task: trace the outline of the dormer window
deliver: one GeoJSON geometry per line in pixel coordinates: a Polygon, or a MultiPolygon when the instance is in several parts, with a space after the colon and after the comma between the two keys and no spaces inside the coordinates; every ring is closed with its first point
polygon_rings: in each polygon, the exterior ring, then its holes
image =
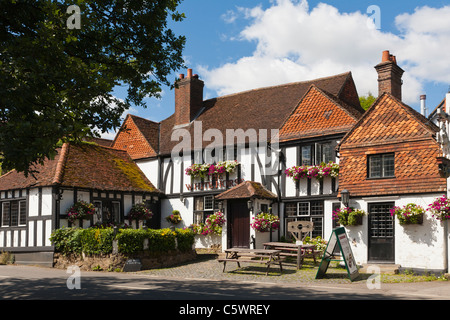
{"type": "Polygon", "coordinates": [[[388,153],[384,154],[368,155],[368,178],[386,178],[395,177],[395,168],[394,153],[388,153]]]}

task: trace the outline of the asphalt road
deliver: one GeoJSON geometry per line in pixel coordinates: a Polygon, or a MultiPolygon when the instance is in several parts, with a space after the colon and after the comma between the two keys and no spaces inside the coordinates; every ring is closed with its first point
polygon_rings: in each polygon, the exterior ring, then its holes
{"type": "Polygon", "coordinates": [[[81,271],[80,273],[57,269],[28,266],[1,265],[0,270],[0,299],[7,300],[46,300],[50,299],[67,300],[73,299],[92,300],[124,300],[128,299],[165,300],[190,300],[203,301],[252,300],[256,301],[271,300],[390,300],[394,299],[411,300],[450,300],[450,281],[439,281],[416,283],[392,284],[380,284],[379,288],[368,288],[367,283],[330,284],[278,283],[247,281],[237,281],[172,277],[163,277],[141,273],[89,272],[81,271]]]}

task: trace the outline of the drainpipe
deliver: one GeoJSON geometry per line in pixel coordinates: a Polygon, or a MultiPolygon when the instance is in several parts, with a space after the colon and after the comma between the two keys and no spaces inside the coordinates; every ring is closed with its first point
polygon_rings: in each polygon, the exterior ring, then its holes
{"type": "Polygon", "coordinates": [[[256,250],[256,243],[255,238],[252,234],[251,239],[251,244],[254,250],[255,248],[256,250]]]}

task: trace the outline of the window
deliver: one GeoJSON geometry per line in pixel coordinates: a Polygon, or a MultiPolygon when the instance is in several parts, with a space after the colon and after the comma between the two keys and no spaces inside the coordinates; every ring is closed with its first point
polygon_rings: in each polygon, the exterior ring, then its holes
{"type": "Polygon", "coordinates": [[[302,146],[301,149],[301,165],[311,165],[312,163],[312,157],[311,146],[302,146]]]}
{"type": "Polygon", "coordinates": [[[218,209],[218,202],[214,201],[214,196],[210,195],[206,196],[196,197],[194,199],[194,224],[206,223],[205,222],[206,218],[210,215],[214,213],[215,212],[213,211],[218,209]]]}
{"type": "Polygon", "coordinates": [[[17,200],[15,201],[2,202],[2,226],[21,226],[26,225],[26,218],[27,214],[26,205],[26,200],[17,200]]]}
{"type": "Polygon", "coordinates": [[[336,144],[332,142],[328,142],[326,143],[317,143],[316,146],[316,165],[318,165],[323,162],[324,163],[328,163],[331,161],[335,161],[335,152],[334,147],[335,149],[336,144]]]}
{"type": "Polygon", "coordinates": [[[307,166],[314,165],[318,165],[322,163],[328,163],[336,160],[336,152],[335,154],[336,141],[332,141],[328,142],[322,143],[317,143],[309,145],[305,145],[301,146],[300,151],[299,157],[300,157],[299,161],[299,165],[307,166]]]}
{"type": "Polygon", "coordinates": [[[94,200],[93,203],[95,207],[95,213],[93,219],[93,224],[112,223],[120,223],[120,201],[102,200],[94,200]]]}
{"type": "Polygon", "coordinates": [[[395,171],[395,165],[394,156],[393,152],[388,154],[368,155],[368,178],[375,178],[394,177],[395,171]]]}
{"type": "Polygon", "coordinates": [[[286,224],[290,221],[309,221],[313,222],[314,229],[311,236],[315,238],[315,237],[319,236],[323,237],[323,226],[324,210],[324,206],[323,201],[307,201],[303,202],[294,202],[286,203],[285,208],[286,224]]]}

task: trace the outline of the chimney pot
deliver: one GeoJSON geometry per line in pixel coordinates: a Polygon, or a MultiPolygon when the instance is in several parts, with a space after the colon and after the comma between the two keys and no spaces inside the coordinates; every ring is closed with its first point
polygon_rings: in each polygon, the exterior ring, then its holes
{"type": "Polygon", "coordinates": [[[192,69],[187,69],[187,78],[190,78],[188,79],[192,78],[192,69]]]}
{"type": "Polygon", "coordinates": [[[184,79],[184,74],[179,74],[179,79],[184,79]]]}
{"type": "Polygon", "coordinates": [[[385,62],[390,61],[390,55],[389,50],[385,50],[384,52],[383,50],[382,57],[382,62],[385,62]]]}
{"type": "Polygon", "coordinates": [[[420,95],[420,102],[421,114],[426,117],[427,116],[426,99],[426,95],[420,95]]]}
{"type": "Polygon", "coordinates": [[[375,66],[375,68],[378,74],[378,94],[379,98],[384,92],[388,93],[400,100],[402,100],[402,96],[401,91],[402,82],[401,78],[404,72],[396,63],[396,57],[390,54],[388,50],[384,50],[382,56],[382,62],[375,66]]]}

